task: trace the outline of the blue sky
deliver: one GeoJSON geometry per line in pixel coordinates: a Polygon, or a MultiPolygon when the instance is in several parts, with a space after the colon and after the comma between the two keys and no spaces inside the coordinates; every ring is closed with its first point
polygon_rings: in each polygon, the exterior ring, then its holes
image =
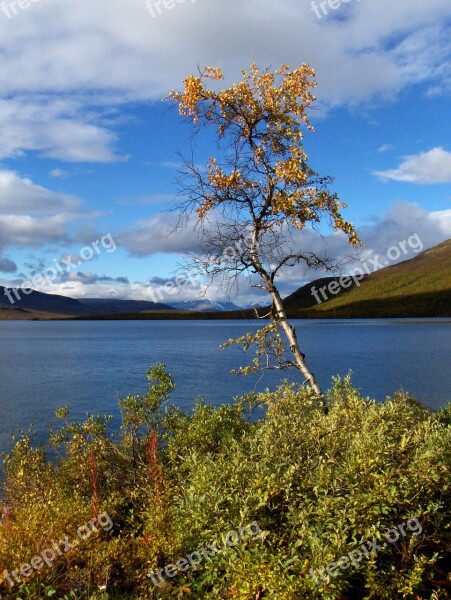
{"type": "MultiPolygon", "coordinates": [[[[2,60],[0,79],[0,284],[16,286],[67,256],[76,254],[106,234],[112,234],[117,247],[113,252],[102,251],[44,291],[77,297],[98,296],[145,299],[168,277],[187,252],[196,251],[199,243],[191,230],[168,237],[176,216],[167,210],[174,195],[179,151],[187,150],[190,127],[182,122],[175,108],[161,101],[169,89],[180,88],[183,78],[206,64],[222,67],[228,84],[239,79],[241,70],[255,61],[261,68],[308,62],[317,71],[317,109],[311,114],[316,133],[306,133],[305,146],[314,170],[336,177],[334,188],[349,205],[345,215],[356,225],[366,244],[362,257],[384,255],[390,247],[417,233],[425,249],[451,237],[451,67],[451,5],[443,0],[414,3],[409,0],[367,0],[325,5],[320,20],[309,3],[302,0],[240,0],[161,1],[159,5],[141,0],[35,0],[23,9],[7,0],[0,10],[0,45],[2,60]]],[[[295,269],[282,276],[281,287],[286,294],[315,276],[295,269]]],[[[323,244],[337,259],[348,251],[336,233],[325,231],[323,244]]],[[[196,160],[202,164],[213,152],[206,139],[198,144],[196,160]]],[[[255,292],[243,288],[238,304],[256,301],[255,292]]],[[[205,288],[199,280],[197,293],[184,289],[177,301],[195,296],[205,288]]],[[[211,287],[208,292],[210,299],[223,300],[225,291],[211,287]]]]}

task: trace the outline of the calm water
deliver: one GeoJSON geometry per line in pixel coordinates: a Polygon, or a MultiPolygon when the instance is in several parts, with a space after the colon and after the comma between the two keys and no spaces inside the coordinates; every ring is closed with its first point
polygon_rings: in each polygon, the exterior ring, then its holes
{"type": "MultiPolygon", "coordinates": [[[[53,416],[55,408],[70,402],[73,418],[80,419],[88,412],[107,412],[114,415],[117,424],[117,394],[144,392],[146,388],[145,372],[153,362],[165,362],[176,383],[173,401],[188,410],[198,396],[217,404],[229,401],[232,397],[254,388],[272,387],[285,376],[277,372],[265,374],[262,381],[230,375],[230,369],[246,364],[246,357],[238,347],[220,351],[217,347],[229,338],[238,336],[258,326],[255,322],[237,321],[224,322],[136,321],[73,322],[5,322],[0,322],[0,451],[11,448],[11,434],[27,428],[32,420],[36,421],[35,431],[39,441],[45,440],[54,420],[53,416]]],[[[451,379],[449,366],[451,322],[444,320],[326,321],[296,321],[298,336],[312,368],[324,388],[328,387],[332,376],[353,371],[354,383],[363,393],[377,399],[381,399],[403,387],[432,408],[440,408],[451,399],[451,379]]]]}

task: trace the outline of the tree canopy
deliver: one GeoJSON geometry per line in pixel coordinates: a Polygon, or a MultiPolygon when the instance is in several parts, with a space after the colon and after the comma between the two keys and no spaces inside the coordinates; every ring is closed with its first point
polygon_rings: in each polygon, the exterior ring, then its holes
{"type": "MultiPolygon", "coordinates": [[[[242,81],[221,90],[215,89],[224,76],[220,68],[208,67],[197,76],[192,75],[185,79],[183,92],[172,91],[168,97],[178,103],[180,113],[194,122],[197,131],[204,128],[213,129],[218,147],[217,156],[210,156],[206,167],[197,165],[193,159],[185,160],[181,190],[183,212],[196,213],[203,230],[205,245],[209,254],[220,254],[224,248],[246,242],[240,253],[222,254],[221,262],[209,266],[211,274],[228,273],[233,277],[242,272],[257,274],[258,282],[251,285],[263,289],[271,296],[273,307],[270,316],[273,324],[264,328],[253,341],[259,346],[260,357],[272,346],[278,369],[293,365],[300,369],[309,384],[320,394],[320,389],[299,348],[294,328],[288,322],[276,280],[284,269],[303,263],[309,268],[331,268],[331,260],[306,247],[300,232],[309,225],[316,232],[324,221],[335,230],[343,233],[353,248],[361,244],[353,224],[345,220],[341,212],[346,206],[329,187],[333,180],[316,172],[308,163],[308,158],[303,146],[304,130],[314,131],[307,112],[316,98],[312,92],[316,84],[312,67],[304,63],[292,72],[286,64],[273,72],[269,70],[262,71],[253,63],[249,72],[243,71],[242,81]],[[282,360],[280,329],[285,333],[293,359],[282,360]]],[[[262,366],[258,357],[255,368],[262,366]]],[[[244,340],[248,346],[251,341],[247,336],[244,340]]]]}

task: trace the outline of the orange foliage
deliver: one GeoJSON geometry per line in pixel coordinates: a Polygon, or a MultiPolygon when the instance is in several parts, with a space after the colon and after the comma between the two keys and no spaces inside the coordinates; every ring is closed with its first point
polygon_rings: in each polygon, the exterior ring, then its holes
{"type": "Polygon", "coordinates": [[[285,64],[273,72],[261,70],[253,63],[249,72],[242,71],[242,81],[219,91],[208,88],[208,81],[216,81],[225,79],[220,68],[208,67],[198,76],[192,75],[185,79],[183,92],[171,91],[168,97],[178,103],[180,114],[190,118],[196,123],[215,126],[220,139],[228,134],[240,149],[234,167],[222,168],[213,157],[209,161],[205,192],[196,209],[200,221],[221,204],[239,199],[252,203],[254,215],[271,215],[270,228],[287,222],[299,230],[307,223],[319,223],[322,214],[326,214],[333,228],[344,232],[353,246],[358,246],[360,242],[353,225],[344,220],[339,211],[347,206],[325,188],[331,178],[322,178],[308,166],[306,154],[302,145],[303,129],[313,130],[306,112],[317,98],[311,93],[316,85],[314,71],[307,63],[292,71],[285,64]]]}

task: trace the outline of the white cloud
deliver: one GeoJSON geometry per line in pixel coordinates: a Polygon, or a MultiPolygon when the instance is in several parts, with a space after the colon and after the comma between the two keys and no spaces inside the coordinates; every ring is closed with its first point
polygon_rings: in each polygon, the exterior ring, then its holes
{"type": "Polygon", "coordinates": [[[451,237],[451,209],[447,209],[449,210],[436,211],[432,213],[429,213],[428,218],[438,225],[439,229],[446,238],[451,237]]]}
{"type": "Polygon", "coordinates": [[[62,277],[62,282],[79,282],[85,285],[90,285],[98,283],[107,282],[115,282],[121,284],[128,285],[129,281],[127,277],[112,277],[104,275],[100,275],[92,272],[86,272],[78,271],[76,272],[72,272],[62,277]]]}
{"type": "Polygon", "coordinates": [[[59,168],[55,168],[50,171],[50,176],[56,178],[64,178],[68,176],[68,171],[59,168]]]}
{"type": "MultiPolygon", "coordinates": [[[[427,212],[415,204],[407,202],[394,203],[383,217],[370,219],[370,224],[357,227],[358,233],[365,245],[365,249],[361,253],[362,257],[367,253],[385,254],[388,249],[416,233],[420,236],[425,247],[430,247],[438,244],[451,236],[451,209],[432,212],[427,212]]],[[[128,250],[132,256],[145,257],[160,253],[182,255],[201,253],[201,241],[198,231],[194,229],[194,219],[182,230],[177,229],[178,215],[170,213],[163,213],[141,221],[125,232],[115,234],[115,238],[120,246],[128,250]]],[[[300,232],[294,232],[294,239],[299,245],[307,250],[339,261],[348,256],[357,256],[348,244],[346,236],[340,232],[332,232],[320,235],[309,227],[300,232]]],[[[287,269],[286,272],[296,272],[295,278],[299,279],[299,272],[293,269],[287,269]]]]}
{"type": "Polygon", "coordinates": [[[424,82],[430,89],[450,91],[450,62],[446,60],[451,42],[445,26],[449,8],[443,0],[414,3],[410,0],[384,0],[343,3],[339,10],[319,21],[309,3],[296,0],[244,0],[237,2],[222,0],[179,3],[153,20],[143,0],[67,0],[37,3],[10,19],[0,14],[0,47],[2,66],[0,73],[0,147],[2,156],[12,157],[34,150],[41,155],[68,161],[110,162],[117,159],[111,110],[130,101],[160,99],[171,88],[180,86],[182,79],[200,65],[214,64],[224,68],[229,83],[239,77],[241,69],[254,61],[262,66],[295,65],[307,61],[316,68],[319,85],[317,95],[324,106],[358,105],[376,100],[393,100],[402,88],[424,82]]]}
{"type": "MultiPolygon", "coordinates": [[[[299,246],[323,257],[333,258],[338,267],[334,273],[323,270],[308,270],[302,265],[285,269],[278,283],[286,296],[305,282],[334,274],[346,274],[361,263],[379,257],[381,265],[394,264],[415,257],[418,253],[451,238],[451,209],[442,211],[428,212],[413,203],[399,202],[391,206],[383,218],[370,218],[370,223],[356,228],[365,246],[357,252],[351,249],[344,234],[334,232],[320,237],[310,229],[305,229],[297,235],[299,246]],[[387,258],[388,251],[393,247],[401,248],[403,242],[408,242],[404,245],[408,253],[401,251],[396,261],[392,257],[397,253],[393,250],[387,258]]],[[[367,265],[372,269],[373,262],[367,265]]]]}
{"type": "MultiPolygon", "coordinates": [[[[356,253],[349,245],[344,234],[336,232],[320,235],[308,228],[294,234],[294,238],[303,249],[331,259],[338,266],[334,274],[345,274],[362,262],[380,257],[382,266],[387,260],[390,264],[415,257],[420,247],[426,249],[436,245],[451,237],[451,210],[428,212],[413,203],[405,202],[398,202],[391,207],[382,218],[371,218],[369,224],[358,227],[358,232],[365,246],[356,253]],[[399,259],[387,258],[387,252],[394,247],[399,247],[410,239],[411,243],[404,244],[408,253],[400,252],[399,259]]],[[[174,231],[177,220],[176,215],[165,214],[140,222],[125,234],[114,236],[133,256],[144,257],[160,253],[185,255],[201,253],[200,242],[196,232],[190,227],[180,232],[174,231]]],[[[303,264],[284,269],[278,281],[283,295],[288,295],[306,282],[333,274],[329,271],[307,269],[303,264]]],[[[261,296],[255,294],[255,290],[250,289],[247,280],[240,278],[239,284],[240,294],[238,303],[244,304],[261,301],[261,296]]],[[[136,284],[134,288],[121,289],[122,297],[144,299],[149,296],[144,284],[136,284]]],[[[208,288],[208,298],[212,300],[223,301],[229,298],[223,289],[215,285],[208,288]]],[[[205,288],[200,280],[197,291],[186,288],[183,292],[181,300],[197,298],[205,288]]],[[[163,282],[153,281],[153,288],[164,292],[163,282]]]]}
{"type": "Polygon", "coordinates": [[[390,144],[384,144],[378,148],[378,152],[380,153],[384,153],[392,149],[394,147],[390,144]]]}
{"type": "MultiPolygon", "coordinates": [[[[364,260],[372,268],[370,260],[379,257],[380,264],[384,264],[389,250],[410,239],[412,243],[405,245],[408,254],[401,253],[397,260],[390,259],[390,264],[412,258],[418,254],[422,246],[425,250],[451,237],[451,209],[429,213],[412,203],[400,202],[391,207],[383,218],[371,219],[370,223],[359,228],[359,233],[366,246],[357,254],[349,247],[344,236],[335,232],[322,236],[306,229],[298,234],[302,247],[323,256],[327,255],[339,262],[351,256],[353,260],[344,261],[338,273],[346,274],[364,260]]],[[[146,281],[135,281],[128,284],[126,278],[74,272],[64,281],[54,283],[50,292],[78,298],[87,297],[97,297],[160,301],[167,304],[200,298],[206,293],[205,297],[213,301],[229,300],[229,295],[219,285],[207,286],[205,280],[195,278],[182,287],[179,293],[168,293],[164,286],[169,279],[157,278],[146,281]]],[[[143,257],[160,252],[173,253],[196,252],[197,237],[192,235],[192,230],[186,230],[186,236],[173,235],[166,237],[166,245],[163,250],[153,238],[166,227],[165,232],[171,231],[173,223],[166,214],[164,219],[146,224],[141,222],[139,226],[147,231],[147,239],[131,240],[132,246],[137,243],[134,254],[143,257]]],[[[283,295],[288,295],[307,282],[331,274],[331,272],[308,270],[301,266],[285,269],[278,283],[283,295]]],[[[239,295],[230,299],[240,305],[266,301],[266,296],[250,288],[247,280],[242,276],[239,281],[239,295]]],[[[115,233],[114,238],[119,241],[120,236],[115,233]]],[[[124,237],[122,245],[129,239],[124,237]]],[[[0,219],[0,233],[2,224],[0,219]]]]}
{"type": "Polygon", "coordinates": [[[7,213],[16,215],[21,214],[31,215],[42,214],[48,214],[56,211],[63,212],[75,212],[81,209],[81,200],[73,196],[53,192],[43,187],[33,183],[29,178],[22,178],[13,171],[0,169],[0,210],[3,214],[7,213]]]}
{"type": "Polygon", "coordinates": [[[59,246],[80,242],[89,242],[99,237],[93,226],[93,220],[96,214],[83,209],[83,201],[78,197],[61,193],[57,193],[35,183],[30,179],[19,176],[16,172],[0,168],[0,250],[8,247],[17,246],[42,249],[45,245],[51,244],[59,246]],[[76,227],[79,223],[83,225],[78,231],[76,227]]]}
{"type": "Polygon", "coordinates": [[[451,152],[447,152],[440,146],[429,151],[407,157],[397,169],[382,171],[377,171],[373,174],[384,180],[391,180],[419,184],[442,184],[451,182],[451,152]]]}
{"type": "Polygon", "coordinates": [[[60,244],[68,240],[67,227],[73,218],[68,215],[55,215],[47,217],[36,217],[25,215],[0,215],[0,238],[3,246],[20,246],[40,248],[45,244],[56,243],[60,244]]]}
{"type": "Polygon", "coordinates": [[[80,100],[71,100],[53,95],[36,95],[32,94],[28,97],[19,96],[0,99],[0,159],[18,157],[29,151],[35,151],[41,156],[71,162],[101,162],[106,163],[121,160],[115,153],[114,148],[117,136],[97,121],[101,118],[93,111],[84,111],[84,102],[80,100]]]}
{"type": "MultiPolygon", "coordinates": [[[[143,300],[168,304],[200,299],[207,299],[220,302],[230,299],[219,286],[206,286],[199,280],[194,279],[174,285],[174,280],[174,278],[162,279],[155,278],[149,281],[136,281],[128,283],[127,278],[121,277],[116,278],[96,275],[91,273],[84,274],[74,273],[65,281],[55,282],[51,285],[41,290],[47,293],[63,295],[79,299],[86,298],[110,298],[130,300],[143,300]],[[173,285],[165,288],[169,281],[173,285]]],[[[267,301],[266,297],[252,289],[243,282],[239,299],[232,297],[240,305],[246,305],[254,302],[267,301]]],[[[0,284],[12,287],[13,283],[0,280],[0,284]]],[[[15,285],[20,285],[22,280],[17,280],[15,285]]]]}
{"type": "Polygon", "coordinates": [[[200,252],[200,241],[198,233],[194,228],[194,219],[191,226],[180,229],[178,228],[179,216],[173,213],[161,213],[144,220],[139,221],[131,228],[115,236],[120,246],[126,248],[132,256],[142,257],[154,254],[161,253],[187,254],[200,252]]]}
{"type": "Polygon", "coordinates": [[[373,223],[360,228],[359,232],[366,246],[364,253],[385,255],[390,248],[397,245],[411,236],[417,234],[421,240],[425,249],[436,245],[451,237],[451,210],[428,212],[413,203],[405,202],[398,202],[392,206],[382,218],[375,219],[373,223]]]}

